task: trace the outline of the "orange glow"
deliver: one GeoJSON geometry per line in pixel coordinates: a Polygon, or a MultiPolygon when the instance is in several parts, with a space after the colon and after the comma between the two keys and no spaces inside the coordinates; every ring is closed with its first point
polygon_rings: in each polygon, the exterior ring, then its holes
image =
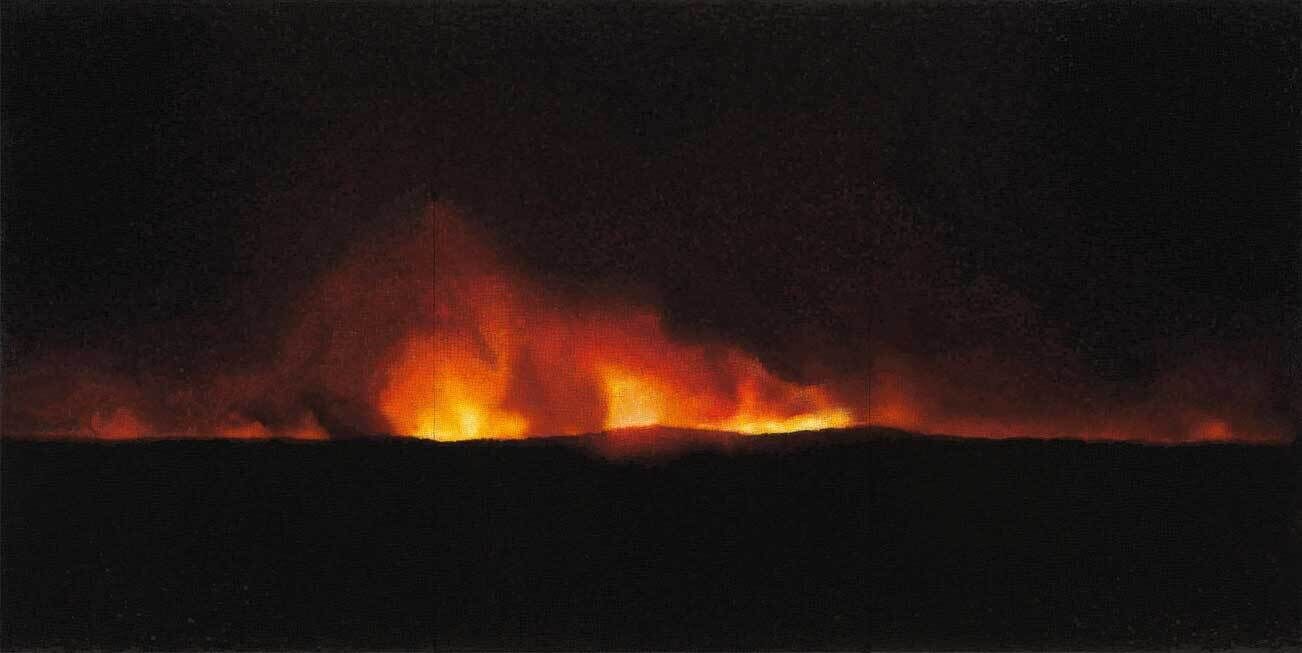
{"type": "Polygon", "coordinates": [[[550,435],[655,426],[727,431],[750,434],[799,431],[855,424],[855,409],[837,402],[825,388],[788,383],[766,370],[755,357],[725,344],[684,344],[667,337],[657,310],[615,298],[599,304],[568,302],[559,294],[540,288],[520,275],[512,275],[446,206],[436,206],[436,249],[433,435],[439,440],[550,435]]]}
{"type": "Polygon", "coordinates": [[[650,383],[633,375],[611,368],[607,368],[600,373],[607,406],[607,415],[604,428],[611,429],[650,426],[659,424],[665,414],[663,394],[650,383]]]}
{"type": "Polygon", "coordinates": [[[924,424],[923,417],[918,407],[912,399],[901,375],[883,372],[874,375],[869,397],[870,401],[869,422],[874,425],[904,430],[921,430],[924,424]]]}
{"type": "Polygon", "coordinates": [[[605,443],[623,452],[646,449],[665,438],[701,438],[707,432],[762,434],[869,425],[919,432],[985,438],[1041,437],[1158,442],[1287,441],[1276,424],[1244,417],[1240,428],[1224,417],[1210,417],[1169,398],[1082,407],[1074,406],[1076,386],[1066,384],[1047,395],[1035,369],[982,352],[928,362],[901,353],[884,352],[859,380],[836,379],[820,384],[800,384],[777,377],[750,353],[727,343],[686,341],[669,336],[657,309],[616,295],[575,300],[562,289],[545,287],[502,262],[479,235],[446,204],[435,204],[435,341],[412,350],[395,369],[400,370],[383,403],[385,412],[401,432],[432,435],[435,440],[520,437],[620,431],[622,435],[605,443]],[[433,367],[433,391],[424,393],[413,377],[433,367]],[[432,423],[415,421],[412,415],[432,415],[432,423]]]}
{"type": "Polygon", "coordinates": [[[117,408],[105,413],[96,413],[91,417],[90,430],[97,438],[113,440],[134,438],[140,434],[149,432],[150,427],[132,411],[127,408],[117,408]]]}
{"type": "Polygon", "coordinates": [[[1200,424],[1195,431],[1195,438],[1201,441],[1227,441],[1233,439],[1233,432],[1230,426],[1226,421],[1219,419],[1208,419],[1200,424]]]}
{"type": "Polygon", "coordinates": [[[486,238],[445,203],[423,203],[418,220],[406,219],[395,233],[366,241],[337,261],[297,299],[270,358],[244,367],[174,377],[160,372],[130,376],[115,371],[111,360],[72,351],[7,374],[8,387],[21,389],[25,400],[5,402],[5,420],[15,433],[62,438],[202,437],[327,439],[331,434],[388,434],[446,441],[608,432],[604,446],[620,455],[727,437],[862,426],[976,438],[1064,438],[1158,443],[1221,442],[1287,443],[1291,434],[1277,412],[1270,376],[1251,362],[1272,359],[1269,354],[1198,349],[1128,398],[1073,374],[1068,356],[1044,364],[1030,356],[975,348],[920,356],[908,342],[874,343],[861,369],[802,383],[777,375],[756,355],[733,343],[674,334],[659,310],[632,291],[543,285],[499,257],[486,238]]]}
{"type": "Polygon", "coordinates": [[[390,372],[390,381],[381,397],[380,406],[396,432],[417,437],[430,438],[435,437],[434,386],[426,380],[431,378],[434,364],[434,339],[417,337],[411,339],[404,347],[397,362],[390,372]]]}
{"type": "Polygon", "coordinates": [[[213,434],[224,438],[241,439],[253,439],[286,438],[300,440],[326,440],[329,436],[316,420],[309,417],[297,424],[273,430],[261,422],[245,420],[232,416],[225,423],[217,426],[213,434]]]}

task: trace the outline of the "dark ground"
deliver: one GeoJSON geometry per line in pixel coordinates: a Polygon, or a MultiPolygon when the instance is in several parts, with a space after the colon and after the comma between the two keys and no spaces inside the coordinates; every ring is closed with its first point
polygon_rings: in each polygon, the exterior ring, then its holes
{"type": "Polygon", "coordinates": [[[995,442],[895,439],[723,454],[700,452],[668,461],[606,461],[579,449],[553,443],[440,445],[392,440],[320,444],[193,442],[112,445],[3,442],[3,649],[61,646],[123,648],[670,648],[1065,647],[1201,645],[1279,645],[1299,642],[1302,587],[1295,449],[1225,446],[1170,448],[1060,442],[995,442]]]}

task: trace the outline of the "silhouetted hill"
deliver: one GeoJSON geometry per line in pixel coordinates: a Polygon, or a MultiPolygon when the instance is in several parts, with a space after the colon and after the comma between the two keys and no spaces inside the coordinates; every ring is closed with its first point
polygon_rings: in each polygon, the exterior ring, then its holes
{"type": "Polygon", "coordinates": [[[1278,644],[1299,641],[1300,568],[1295,448],[1238,446],[1162,447],[1058,441],[957,441],[851,429],[682,448],[675,455],[610,459],[583,438],[444,444],[387,440],[316,443],[257,442],[49,443],[3,441],[3,649],[51,646],[126,648],[492,648],[667,649],[844,648],[959,645],[983,648],[1278,644]]]}

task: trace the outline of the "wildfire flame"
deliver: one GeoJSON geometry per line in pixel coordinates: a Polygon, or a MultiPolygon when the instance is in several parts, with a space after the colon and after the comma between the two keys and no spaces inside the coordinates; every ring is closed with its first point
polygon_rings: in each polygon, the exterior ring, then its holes
{"type": "Polygon", "coordinates": [[[619,432],[619,453],[709,433],[764,434],[862,426],[971,437],[1048,437],[1155,442],[1289,442],[1286,425],[1272,405],[1270,378],[1250,355],[1202,356],[1126,401],[1094,392],[1091,385],[1057,380],[1063,367],[968,351],[930,358],[875,344],[871,365],[857,373],[819,376],[816,383],[799,383],[774,373],[754,354],[732,343],[675,336],[657,308],[624,295],[544,285],[503,259],[474,225],[447,202],[426,202],[396,235],[375,238],[337,261],[296,304],[273,358],[252,369],[219,369],[194,376],[172,377],[153,371],[128,375],[101,352],[66,352],[6,373],[5,433],[107,439],[147,437],[326,438],[346,433],[399,435],[444,441],[619,432]]]}
{"type": "MultiPolygon", "coordinates": [[[[1039,412],[992,404],[965,410],[954,405],[973,404],[971,388],[963,387],[990,372],[970,365],[958,375],[942,369],[928,371],[904,354],[882,357],[887,363],[865,375],[867,384],[836,379],[824,384],[800,384],[779,378],[750,353],[725,343],[685,343],[668,336],[661,316],[654,308],[613,297],[595,303],[571,301],[506,266],[480,235],[447,204],[435,205],[435,336],[432,347],[410,355],[401,369],[433,370],[432,427],[422,432],[444,441],[480,438],[507,438],[630,429],[642,434],[651,426],[751,434],[778,433],[864,425],[974,437],[1062,437],[1148,441],[1284,441],[1282,430],[1267,421],[1240,414],[1237,427],[1227,416],[1201,413],[1169,402],[1148,410],[1144,405],[1097,411],[1069,411],[1057,406],[1039,412]]],[[[394,396],[413,396],[414,386],[394,392],[394,396]]]]}
{"type": "Polygon", "coordinates": [[[855,422],[854,412],[838,403],[825,388],[792,384],[770,373],[752,356],[730,345],[677,343],[666,335],[661,317],[654,309],[615,300],[596,307],[569,302],[508,271],[446,204],[436,206],[436,337],[432,354],[434,375],[433,438],[441,440],[592,432],[654,425],[751,433],[770,433],[848,426],[855,422]]]}

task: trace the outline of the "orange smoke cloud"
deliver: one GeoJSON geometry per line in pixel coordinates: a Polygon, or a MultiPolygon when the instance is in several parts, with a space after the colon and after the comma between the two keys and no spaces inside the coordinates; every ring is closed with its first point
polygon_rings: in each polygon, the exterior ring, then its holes
{"type": "MultiPolygon", "coordinates": [[[[1055,437],[1160,442],[1236,441],[1279,442],[1288,439],[1280,423],[1263,418],[1259,401],[1241,391],[1212,396],[1196,388],[1163,395],[1159,387],[1127,401],[1097,398],[1091,385],[1070,374],[1070,354],[1049,347],[1055,358],[1039,366],[978,347],[925,358],[884,346],[874,353],[871,369],[805,385],[780,378],[740,347],[712,342],[685,342],[669,337],[661,315],[653,307],[618,296],[574,298],[575,293],[542,285],[506,264],[449,204],[435,205],[435,335],[432,348],[416,345],[404,366],[433,369],[432,435],[435,439],[510,438],[629,429],[639,442],[661,431],[644,427],[726,431],[746,434],[777,433],[859,425],[883,426],[919,432],[976,437],[1055,437]]],[[[414,397],[419,391],[399,386],[392,397],[414,397]]],[[[1185,370],[1171,378],[1191,379],[1185,370]]]]}
{"type": "Polygon", "coordinates": [[[667,336],[660,316],[653,308],[614,298],[582,302],[542,287],[507,268],[448,204],[436,205],[435,262],[434,437],[441,440],[576,433],[655,425],[752,433],[766,433],[848,426],[858,418],[850,407],[838,403],[827,388],[789,383],[768,372],[754,357],[731,345],[681,343],[667,336]]]}
{"type": "MultiPolygon", "coordinates": [[[[111,351],[51,351],[5,373],[4,434],[21,436],[101,439],[193,437],[323,439],[329,437],[386,434],[412,436],[433,435],[433,218],[428,206],[411,201],[389,226],[343,253],[280,314],[282,333],[273,339],[268,358],[240,363],[220,360],[184,361],[176,365],[150,369],[111,351]]],[[[267,324],[240,323],[233,328],[255,333],[270,328],[267,324]]],[[[193,331],[178,327],[163,337],[195,339],[193,331]]]]}
{"type": "MultiPolygon", "coordinates": [[[[973,345],[922,355],[903,338],[899,344],[873,340],[863,369],[822,373],[803,383],[775,374],[760,358],[734,343],[674,336],[661,312],[631,289],[542,283],[504,260],[487,237],[446,202],[411,202],[391,227],[344,252],[289,306],[269,359],[239,365],[207,364],[184,370],[139,369],[104,352],[52,352],[19,369],[5,370],[4,433],[10,435],[112,439],[141,437],[318,438],[388,434],[446,441],[625,431],[619,447],[651,448],[658,437],[699,438],[702,432],[777,433],[866,425],[968,437],[1047,437],[1154,442],[1288,442],[1289,434],[1275,402],[1266,362],[1278,354],[1268,348],[1231,351],[1205,347],[1186,352],[1145,387],[1118,392],[1083,375],[1069,351],[1044,338],[1032,355],[973,345]]],[[[982,302],[1030,313],[1016,301],[1000,303],[998,290],[985,289],[982,302]]],[[[973,324],[987,319],[977,303],[973,324]]],[[[903,291],[890,301],[909,300],[903,291]]]]}

